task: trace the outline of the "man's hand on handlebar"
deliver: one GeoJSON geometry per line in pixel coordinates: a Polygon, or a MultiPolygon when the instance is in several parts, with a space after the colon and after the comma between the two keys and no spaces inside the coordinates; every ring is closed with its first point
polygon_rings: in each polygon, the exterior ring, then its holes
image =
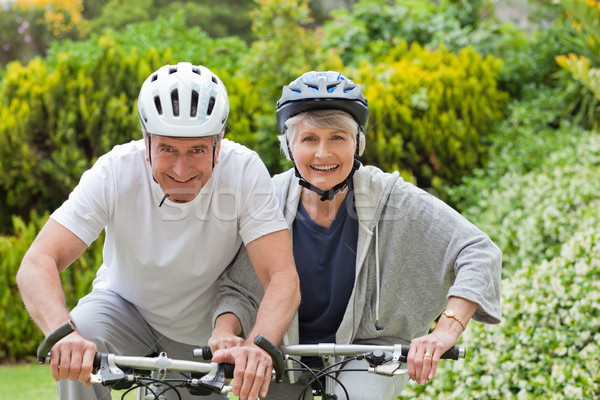
{"type": "Polygon", "coordinates": [[[90,375],[92,371],[94,357],[97,351],[96,345],[92,342],[86,340],[75,331],[62,339],[53,346],[51,350],[51,361],[50,363],[52,375],[55,381],[62,379],[76,380],[81,382],[90,387],[90,375]]]}
{"type": "Polygon", "coordinates": [[[272,370],[273,366],[271,357],[265,352],[253,344],[246,344],[243,339],[233,335],[220,334],[214,331],[209,343],[213,354],[212,362],[221,362],[235,364],[233,384],[233,394],[237,396],[242,400],[256,400],[258,396],[265,397],[267,393],[272,376],[272,370]]]}

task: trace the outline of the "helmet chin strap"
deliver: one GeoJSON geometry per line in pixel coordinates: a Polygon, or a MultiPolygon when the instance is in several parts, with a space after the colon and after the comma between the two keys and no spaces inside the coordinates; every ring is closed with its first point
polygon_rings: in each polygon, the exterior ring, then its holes
{"type": "Polygon", "coordinates": [[[354,158],[353,165],[351,170],[348,176],[345,180],[328,190],[322,190],[306,181],[301,175],[298,170],[294,162],[295,175],[299,178],[299,184],[303,187],[308,189],[316,193],[321,196],[320,199],[322,201],[332,200],[337,193],[344,190],[347,187],[355,172],[360,168],[361,164],[358,159],[354,158]]]}
{"type": "Polygon", "coordinates": [[[347,187],[355,172],[360,168],[361,164],[358,159],[359,149],[359,132],[356,136],[357,139],[356,144],[356,149],[352,168],[347,178],[330,189],[325,191],[311,184],[302,177],[297,167],[290,148],[288,140],[286,138],[286,144],[289,156],[294,166],[295,175],[299,180],[299,184],[303,187],[316,193],[321,196],[319,200],[324,201],[332,200],[336,194],[343,190],[347,187]]]}

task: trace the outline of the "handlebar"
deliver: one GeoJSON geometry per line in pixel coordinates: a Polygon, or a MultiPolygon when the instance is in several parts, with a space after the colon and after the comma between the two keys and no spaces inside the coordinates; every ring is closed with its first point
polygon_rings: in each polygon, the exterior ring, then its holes
{"type": "MultiPolygon", "coordinates": [[[[274,360],[275,377],[278,382],[283,381],[283,374],[285,370],[284,361],[289,358],[290,354],[297,356],[353,356],[360,355],[367,359],[367,360],[372,367],[369,371],[386,375],[398,374],[407,372],[405,370],[401,370],[395,366],[386,366],[381,364],[391,361],[395,361],[399,363],[406,363],[408,354],[410,349],[410,345],[395,345],[389,346],[383,345],[337,344],[325,343],[310,345],[305,344],[297,345],[286,345],[278,347],[260,334],[255,338],[254,343],[268,353],[274,360]]],[[[440,358],[457,360],[466,358],[466,349],[458,347],[453,347],[443,354],[440,358]]]]}
{"type": "MultiPolygon", "coordinates": [[[[346,345],[342,344],[316,344],[314,345],[288,345],[280,346],[279,349],[284,353],[288,353],[300,356],[312,356],[316,355],[321,356],[327,355],[334,356],[342,356],[355,355],[359,353],[366,353],[376,350],[393,352],[399,349],[402,356],[407,357],[410,347],[409,345],[372,345],[350,344],[346,345]]],[[[466,358],[466,349],[459,347],[453,347],[444,353],[440,358],[443,359],[450,359],[455,360],[466,358]]],[[[262,348],[257,342],[256,344],[262,348]]]]}
{"type": "MultiPolygon", "coordinates": [[[[108,386],[124,383],[132,384],[140,379],[136,374],[123,372],[128,369],[154,371],[162,375],[171,372],[199,373],[203,377],[182,380],[191,388],[202,387],[217,393],[223,393],[231,391],[231,386],[226,386],[225,381],[233,378],[234,365],[223,363],[210,363],[168,358],[164,352],[155,357],[123,356],[98,352],[94,358],[93,365],[95,373],[90,376],[91,383],[98,383],[108,386]]],[[[58,327],[45,337],[37,350],[37,361],[42,364],[50,362],[50,350],[60,340],[75,330],[74,324],[69,320],[58,327]]]]}
{"type": "MultiPolygon", "coordinates": [[[[212,391],[223,393],[232,389],[225,385],[225,381],[233,377],[234,365],[170,359],[163,352],[157,357],[122,356],[104,353],[96,353],[94,360],[94,370],[98,372],[91,377],[92,383],[100,383],[108,385],[137,381],[138,375],[126,374],[120,369],[152,370],[164,375],[167,371],[205,374],[201,379],[188,379],[188,385],[196,387],[200,386],[208,388],[212,391]]],[[[405,363],[410,349],[409,345],[318,344],[310,345],[290,345],[278,347],[262,335],[258,335],[253,342],[272,357],[274,364],[274,377],[277,382],[283,382],[286,360],[294,360],[289,356],[320,356],[324,357],[353,356],[358,359],[365,359],[369,364],[368,372],[390,376],[407,373],[407,369],[400,369],[400,364],[405,363]]],[[[76,327],[71,321],[67,321],[44,338],[37,351],[37,363],[47,363],[50,359],[50,350],[61,339],[74,331],[76,327]]],[[[443,354],[441,358],[457,360],[466,358],[466,349],[459,347],[454,347],[443,354]]],[[[212,357],[212,351],[206,346],[194,350],[193,355],[209,361],[212,357]]]]}
{"type": "Polygon", "coordinates": [[[50,333],[44,339],[38,347],[37,352],[37,361],[39,364],[43,364],[47,362],[48,354],[51,349],[56,343],[69,334],[75,331],[75,326],[73,322],[69,320],[61,325],[50,333]]]}

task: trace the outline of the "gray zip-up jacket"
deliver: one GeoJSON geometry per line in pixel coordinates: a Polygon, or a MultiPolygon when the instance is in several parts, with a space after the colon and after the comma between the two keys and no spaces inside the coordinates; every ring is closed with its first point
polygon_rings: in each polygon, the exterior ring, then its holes
{"type": "MultiPolygon", "coordinates": [[[[472,318],[480,322],[495,324],[501,322],[500,296],[501,252],[488,236],[443,202],[399,177],[398,173],[386,173],[372,166],[362,166],[353,177],[355,205],[359,221],[358,242],[356,248],[347,251],[356,251],[356,276],[353,291],[340,326],[336,334],[336,342],[342,344],[357,343],[380,344],[408,343],[414,338],[427,334],[431,324],[443,311],[450,296],[462,297],[480,305],[472,318]]],[[[237,315],[246,334],[251,330],[263,291],[260,282],[256,276],[243,247],[236,260],[225,272],[219,282],[220,288],[213,320],[222,313],[231,312],[237,315]]],[[[273,178],[284,215],[290,229],[297,212],[301,189],[292,169],[273,178]]],[[[299,335],[297,318],[294,318],[282,344],[297,344],[299,335]]]]}

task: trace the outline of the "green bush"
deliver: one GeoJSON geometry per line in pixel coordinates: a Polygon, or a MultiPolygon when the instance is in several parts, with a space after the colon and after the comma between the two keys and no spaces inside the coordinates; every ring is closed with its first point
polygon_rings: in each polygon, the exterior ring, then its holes
{"type": "Polygon", "coordinates": [[[279,133],[275,117],[275,105],[281,94],[281,88],[305,72],[312,70],[344,70],[341,62],[335,52],[323,50],[319,42],[319,32],[305,27],[313,22],[307,0],[263,0],[259,8],[252,12],[254,34],[257,38],[241,61],[241,67],[232,72],[232,80],[226,82],[230,98],[231,110],[229,124],[230,137],[256,150],[272,174],[278,173],[290,166],[280,152],[277,137],[279,133]]]}
{"type": "Polygon", "coordinates": [[[425,49],[414,42],[409,49],[407,43],[402,43],[372,65],[363,62],[353,78],[364,86],[366,96],[370,102],[370,113],[365,154],[363,158],[366,163],[377,165],[385,170],[398,170],[414,175],[417,184],[421,187],[432,187],[441,193],[445,184],[456,184],[464,176],[484,162],[485,149],[485,138],[495,122],[502,118],[504,108],[508,100],[507,94],[498,90],[496,80],[500,63],[491,57],[483,59],[471,48],[462,49],[456,55],[441,48],[434,51],[425,49]]]}
{"type": "Polygon", "coordinates": [[[509,92],[512,98],[518,98],[522,96],[525,87],[533,85],[537,87],[554,84],[555,79],[554,74],[560,69],[553,58],[569,49],[558,39],[564,28],[558,25],[552,25],[547,28],[537,28],[527,32],[520,29],[511,22],[500,23],[494,20],[486,20],[466,31],[453,31],[439,39],[449,48],[454,49],[472,45],[481,56],[491,55],[502,60],[502,64],[499,71],[498,84],[501,89],[509,92]]]}
{"type": "Polygon", "coordinates": [[[600,397],[600,369],[591,367],[600,364],[600,326],[596,323],[600,317],[600,224],[600,208],[597,203],[589,209],[588,221],[594,222],[572,235],[562,246],[557,257],[521,269],[503,283],[502,292],[504,322],[494,327],[471,322],[460,343],[468,348],[466,361],[453,366],[444,365],[431,383],[423,387],[411,386],[399,399],[407,399],[417,393],[420,400],[441,398],[447,399],[586,400],[600,397]]]}
{"type": "Polygon", "coordinates": [[[167,20],[162,20],[133,27],[126,33],[95,36],[85,42],[64,42],[54,45],[46,60],[37,58],[25,66],[18,63],[10,63],[0,83],[0,205],[4,212],[0,216],[0,232],[5,232],[10,225],[10,214],[27,216],[30,210],[52,211],[64,201],[83,173],[100,156],[117,144],[141,137],[136,108],[136,102],[140,86],[149,74],[163,64],[186,61],[224,68],[235,68],[246,47],[241,41],[234,39],[213,40],[197,29],[188,29],[180,25],[181,15],[167,20]]]}
{"type": "Polygon", "coordinates": [[[134,111],[134,99],[139,85],[131,82],[142,82],[158,61],[151,53],[145,59],[134,53],[127,54],[121,49],[113,47],[110,41],[105,38],[103,58],[91,69],[81,69],[60,59],[56,69],[49,69],[44,61],[36,59],[25,67],[17,63],[10,64],[0,88],[0,156],[2,168],[0,172],[0,205],[14,215],[28,215],[28,210],[53,210],[64,201],[84,171],[101,155],[110,149],[114,144],[141,137],[134,111]]]}
{"type": "Polygon", "coordinates": [[[502,123],[494,136],[494,143],[491,148],[487,168],[475,171],[473,176],[465,179],[463,186],[449,190],[453,201],[467,217],[477,220],[479,226],[488,233],[504,252],[504,273],[509,274],[523,267],[539,263],[544,259],[550,259],[557,255],[561,247],[586,219],[588,206],[600,198],[600,187],[590,183],[596,181],[600,162],[600,139],[597,135],[584,131],[565,122],[555,127],[555,119],[563,102],[556,94],[557,90],[539,92],[537,100],[512,104],[512,115],[502,123]],[[546,111],[541,111],[544,107],[551,107],[546,111]]]}
{"type": "MultiPolygon", "coordinates": [[[[65,58],[65,53],[69,55],[68,63],[76,65],[82,69],[88,69],[96,65],[101,61],[104,54],[104,49],[100,44],[104,38],[110,38],[112,46],[122,48],[126,53],[133,52],[140,54],[146,54],[151,50],[166,58],[159,60],[159,65],[177,61],[188,61],[206,66],[218,74],[222,71],[234,71],[241,66],[240,61],[247,51],[247,45],[240,39],[233,37],[214,39],[209,37],[207,33],[197,27],[191,28],[186,27],[185,15],[181,11],[167,18],[160,17],[152,21],[138,23],[129,25],[125,31],[117,31],[107,30],[101,35],[92,35],[89,40],[76,42],[70,41],[54,42],[48,53],[46,60],[50,66],[56,67],[60,59],[65,58]]],[[[135,86],[141,86],[141,82],[135,82],[132,75],[131,84],[135,86]]]]}
{"type": "MultiPolygon", "coordinates": [[[[403,0],[392,2],[381,0],[363,0],[355,3],[350,11],[344,8],[332,12],[332,19],[326,22],[323,29],[323,47],[338,49],[345,64],[356,67],[362,59],[373,63],[403,41],[410,43],[415,42],[428,49],[437,49],[441,44],[450,52],[457,52],[470,45],[484,57],[490,55],[503,61],[497,78],[501,89],[510,93],[511,97],[520,97],[524,85],[551,83],[555,72],[559,69],[554,60],[555,55],[563,54],[570,49],[559,39],[566,28],[560,24],[547,27],[536,26],[524,31],[511,22],[500,22],[494,15],[495,6],[488,2],[467,0],[452,0],[439,2],[415,0],[403,0]]],[[[533,18],[538,15],[540,7],[531,5],[533,18]]]]}
{"type": "MultiPolygon", "coordinates": [[[[23,304],[17,287],[15,278],[22,259],[36,235],[48,218],[48,214],[40,215],[32,213],[29,224],[19,217],[12,217],[12,229],[15,235],[0,235],[0,318],[3,322],[0,326],[0,358],[18,359],[34,355],[37,347],[44,336],[30,318],[23,304]]],[[[74,307],[80,297],[89,292],[97,269],[101,264],[103,237],[102,235],[73,265],[62,272],[61,278],[65,291],[65,297],[69,308],[74,307]]]]}
{"type": "Polygon", "coordinates": [[[449,193],[464,215],[490,235],[503,251],[502,307],[504,320],[500,325],[492,326],[472,322],[460,340],[460,345],[467,347],[467,360],[459,363],[442,363],[434,380],[426,386],[409,385],[408,390],[399,398],[490,399],[582,400],[600,397],[600,373],[592,366],[600,363],[600,354],[597,343],[600,339],[600,301],[600,189],[595,185],[600,167],[600,134],[579,129],[557,119],[563,104],[557,88],[537,92],[534,98],[512,103],[509,116],[491,136],[493,144],[489,151],[487,168],[478,170],[449,193]]]}
{"type": "MultiPolygon", "coordinates": [[[[479,20],[479,13],[483,6],[483,0],[444,0],[440,1],[400,0],[392,2],[384,0],[361,0],[353,4],[351,11],[343,8],[331,12],[333,19],[324,23],[323,36],[323,47],[338,49],[345,64],[355,67],[361,61],[366,60],[373,62],[404,41],[410,43],[416,42],[425,47],[435,47],[447,37],[467,36],[471,26],[479,20]]],[[[447,46],[452,51],[459,49],[453,46],[447,46]]]]}
{"type": "Polygon", "coordinates": [[[573,28],[568,30],[564,30],[561,39],[569,44],[573,50],[568,56],[563,55],[556,58],[557,62],[563,70],[563,73],[558,75],[564,88],[564,96],[566,100],[566,106],[564,115],[572,117],[574,122],[585,128],[598,127],[600,122],[600,5],[596,2],[583,0],[559,0],[559,4],[571,18],[567,21],[572,24],[573,28]]]}

